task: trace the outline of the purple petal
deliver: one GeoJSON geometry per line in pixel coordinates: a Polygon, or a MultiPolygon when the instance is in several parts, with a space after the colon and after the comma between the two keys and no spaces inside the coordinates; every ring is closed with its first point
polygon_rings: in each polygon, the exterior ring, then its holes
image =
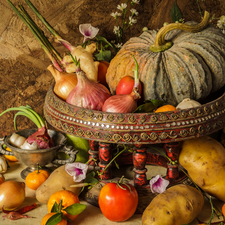
{"type": "Polygon", "coordinates": [[[97,34],[99,30],[99,29],[94,27],[90,24],[81,24],[79,25],[79,29],[80,33],[84,36],[84,43],[85,41],[85,40],[89,39],[93,39],[97,34]]]}
{"type": "Polygon", "coordinates": [[[160,193],[164,192],[169,184],[169,181],[165,179],[164,179],[159,175],[156,176],[150,180],[150,186],[152,193],[160,193]]]}
{"type": "Polygon", "coordinates": [[[88,165],[83,163],[78,163],[78,162],[76,163],[70,163],[65,165],[65,169],[68,174],[72,176],[73,176],[74,183],[75,182],[79,182],[85,179],[86,178],[86,174],[88,169],[88,165]]]}

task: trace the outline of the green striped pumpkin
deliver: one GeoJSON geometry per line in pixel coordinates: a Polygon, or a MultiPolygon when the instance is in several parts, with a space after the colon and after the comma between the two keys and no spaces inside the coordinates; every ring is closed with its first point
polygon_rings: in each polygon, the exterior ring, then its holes
{"type": "Polygon", "coordinates": [[[217,28],[208,24],[209,16],[205,15],[203,20],[199,25],[194,22],[190,22],[186,24],[171,24],[164,27],[158,32],[155,30],[146,31],[138,37],[133,37],[126,43],[112,60],[109,67],[106,75],[106,79],[112,94],[115,94],[116,88],[118,83],[124,76],[128,75],[133,76],[133,71],[135,64],[132,55],[135,57],[139,65],[139,78],[143,85],[143,96],[145,100],[155,99],[159,99],[175,106],[185,98],[197,100],[205,99],[209,94],[218,90],[225,84],[225,35],[217,28]],[[171,28],[176,26],[176,30],[171,28]],[[186,32],[188,30],[191,32],[186,32]]]}

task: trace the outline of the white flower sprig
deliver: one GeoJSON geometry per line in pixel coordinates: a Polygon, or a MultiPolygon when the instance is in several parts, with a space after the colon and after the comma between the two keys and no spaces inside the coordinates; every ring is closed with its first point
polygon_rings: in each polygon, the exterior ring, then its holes
{"type": "Polygon", "coordinates": [[[222,30],[222,31],[225,35],[225,16],[223,16],[225,15],[221,16],[219,20],[217,22],[217,27],[222,30]]]}
{"type": "Polygon", "coordinates": [[[136,4],[139,4],[140,0],[127,0],[127,2],[126,3],[122,3],[116,7],[116,8],[122,12],[112,12],[111,15],[113,17],[116,19],[117,23],[118,26],[114,26],[113,32],[115,33],[116,37],[116,43],[115,45],[118,50],[122,47],[122,37],[125,31],[132,25],[136,23],[137,23],[137,19],[134,17],[137,17],[139,13],[138,12],[136,9],[132,8],[131,7],[136,4]],[[130,12],[130,15],[127,15],[128,12],[130,12]]]}

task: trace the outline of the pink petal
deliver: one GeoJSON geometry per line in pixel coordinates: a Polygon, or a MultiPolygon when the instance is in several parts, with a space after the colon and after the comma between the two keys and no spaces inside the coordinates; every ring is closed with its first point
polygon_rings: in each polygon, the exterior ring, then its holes
{"type": "Polygon", "coordinates": [[[150,186],[152,193],[160,193],[164,192],[169,184],[169,181],[163,178],[159,175],[156,176],[150,180],[150,186]]]}
{"type": "Polygon", "coordinates": [[[90,24],[81,24],[79,25],[79,29],[80,33],[84,36],[84,42],[88,39],[92,39],[96,36],[99,31],[99,29],[94,27],[90,24]]]}
{"type": "Polygon", "coordinates": [[[78,162],[76,163],[70,163],[65,165],[65,169],[68,174],[72,176],[73,176],[74,183],[75,182],[79,182],[85,179],[86,178],[86,174],[88,169],[88,165],[83,163],[78,163],[78,162]]]}

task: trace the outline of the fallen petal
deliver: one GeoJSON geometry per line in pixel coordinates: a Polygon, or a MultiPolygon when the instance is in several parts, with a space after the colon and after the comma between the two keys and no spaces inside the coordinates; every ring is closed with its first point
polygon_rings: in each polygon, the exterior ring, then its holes
{"type": "Polygon", "coordinates": [[[156,176],[150,180],[150,188],[153,194],[154,193],[160,193],[164,192],[169,184],[169,181],[163,178],[159,175],[156,176]]]}

